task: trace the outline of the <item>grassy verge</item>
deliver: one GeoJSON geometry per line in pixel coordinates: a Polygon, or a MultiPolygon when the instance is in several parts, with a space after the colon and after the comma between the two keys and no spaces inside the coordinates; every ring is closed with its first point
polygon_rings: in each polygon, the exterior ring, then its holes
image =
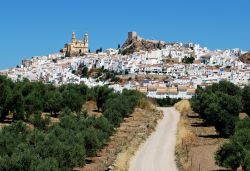
{"type": "Polygon", "coordinates": [[[179,111],[181,115],[180,120],[178,124],[177,139],[175,152],[176,154],[176,162],[179,170],[186,170],[186,169],[188,165],[188,153],[190,149],[190,147],[195,135],[192,132],[188,127],[188,124],[186,120],[187,115],[191,112],[191,109],[190,104],[188,100],[183,100],[175,104],[175,108],[179,111]]]}

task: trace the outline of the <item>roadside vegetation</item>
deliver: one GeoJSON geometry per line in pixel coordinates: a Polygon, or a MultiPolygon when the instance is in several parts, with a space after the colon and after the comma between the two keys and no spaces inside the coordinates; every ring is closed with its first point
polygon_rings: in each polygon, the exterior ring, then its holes
{"type": "Polygon", "coordinates": [[[73,170],[74,167],[80,167],[85,165],[85,157],[96,156],[98,150],[102,149],[106,144],[110,137],[114,132],[115,128],[119,126],[123,120],[131,114],[137,105],[143,105],[144,95],[136,91],[125,90],[121,93],[116,93],[107,87],[95,87],[91,89],[84,85],[75,85],[71,84],[58,87],[37,82],[30,82],[26,80],[15,83],[5,77],[0,76],[0,118],[2,123],[8,122],[9,126],[4,126],[0,131],[0,170],[6,171],[11,170],[73,170]],[[99,117],[90,117],[84,109],[83,111],[83,106],[88,100],[92,100],[96,102],[98,110],[104,114],[99,117]],[[59,118],[59,123],[51,123],[51,117],[59,118]]]}
{"type": "Polygon", "coordinates": [[[181,116],[178,124],[177,137],[175,150],[176,156],[176,163],[179,170],[188,170],[187,167],[187,163],[189,159],[189,157],[188,155],[195,136],[191,129],[190,130],[189,125],[187,119],[187,115],[191,113],[192,109],[191,108],[190,102],[187,100],[182,100],[178,102],[173,106],[177,109],[176,110],[180,112],[181,116]]]}

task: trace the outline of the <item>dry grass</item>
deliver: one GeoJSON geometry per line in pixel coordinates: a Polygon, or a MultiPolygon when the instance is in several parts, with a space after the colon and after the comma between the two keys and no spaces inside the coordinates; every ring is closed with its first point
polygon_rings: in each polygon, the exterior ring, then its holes
{"type": "Polygon", "coordinates": [[[193,140],[195,136],[193,132],[188,128],[188,124],[186,120],[185,119],[190,112],[191,114],[191,108],[190,104],[188,100],[182,100],[174,105],[176,109],[180,112],[182,117],[181,117],[179,122],[178,125],[177,141],[177,145],[180,144],[188,144],[192,143],[193,140]]]}
{"type": "Polygon", "coordinates": [[[118,154],[117,158],[114,165],[115,167],[114,171],[127,171],[128,169],[129,164],[130,160],[134,155],[138,148],[141,143],[146,139],[147,135],[143,135],[139,140],[139,137],[138,137],[131,142],[131,146],[127,149],[118,154]]]}
{"type": "Polygon", "coordinates": [[[182,100],[180,101],[173,106],[182,114],[180,115],[186,115],[192,112],[191,106],[189,100],[182,100]]]}
{"type": "Polygon", "coordinates": [[[178,124],[178,129],[177,144],[184,144],[182,143],[188,144],[192,143],[193,140],[195,136],[193,132],[188,129],[186,125],[187,125],[186,121],[182,118],[180,118],[180,120],[178,124]]]}
{"type": "Polygon", "coordinates": [[[156,110],[156,108],[154,104],[148,100],[144,98],[141,98],[139,101],[138,106],[137,107],[142,109],[150,111],[155,110],[156,110]]]}
{"type": "Polygon", "coordinates": [[[180,120],[178,124],[177,138],[176,147],[176,153],[177,153],[179,158],[177,159],[180,161],[176,161],[184,168],[188,167],[187,166],[188,158],[188,154],[190,150],[191,145],[195,138],[195,136],[193,132],[188,128],[188,124],[185,118],[186,118],[188,114],[192,111],[191,108],[190,104],[188,100],[182,100],[174,105],[175,107],[181,114],[180,120]]]}

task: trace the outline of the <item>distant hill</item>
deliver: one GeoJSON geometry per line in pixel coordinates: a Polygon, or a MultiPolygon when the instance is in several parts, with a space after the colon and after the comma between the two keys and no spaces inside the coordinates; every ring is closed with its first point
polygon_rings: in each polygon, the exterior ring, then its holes
{"type": "Polygon", "coordinates": [[[250,52],[249,52],[247,53],[246,53],[242,55],[239,57],[240,61],[244,62],[242,63],[250,64],[250,52]]]}
{"type": "Polygon", "coordinates": [[[126,41],[125,41],[120,50],[120,54],[126,55],[131,54],[135,52],[139,52],[141,50],[145,51],[149,51],[158,49],[162,49],[164,47],[165,43],[161,41],[153,40],[146,40],[138,36],[137,35],[138,34],[134,33],[135,35],[131,36],[130,35],[126,41]]]}

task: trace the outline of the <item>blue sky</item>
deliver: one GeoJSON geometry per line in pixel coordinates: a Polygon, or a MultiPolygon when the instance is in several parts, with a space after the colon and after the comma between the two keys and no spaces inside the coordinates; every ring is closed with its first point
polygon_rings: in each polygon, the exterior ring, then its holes
{"type": "Polygon", "coordinates": [[[92,51],[100,47],[104,48],[113,47],[117,47],[118,43],[122,44],[126,38],[128,31],[136,31],[143,37],[150,39],[157,39],[169,42],[195,42],[212,49],[242,48],[244,50],[250,50],[250,0],[145,0],[44,0],[2,0],[0,6],[0,69],[11,67],[21,63],[22,58],[30,58],[36,55],[46,55],[60,50],[66,42],[70,41],[72,31],[76,31],[78,38],[83,36],[85,31],[89,32],[89,38],[90,48],[92,51]]]}

